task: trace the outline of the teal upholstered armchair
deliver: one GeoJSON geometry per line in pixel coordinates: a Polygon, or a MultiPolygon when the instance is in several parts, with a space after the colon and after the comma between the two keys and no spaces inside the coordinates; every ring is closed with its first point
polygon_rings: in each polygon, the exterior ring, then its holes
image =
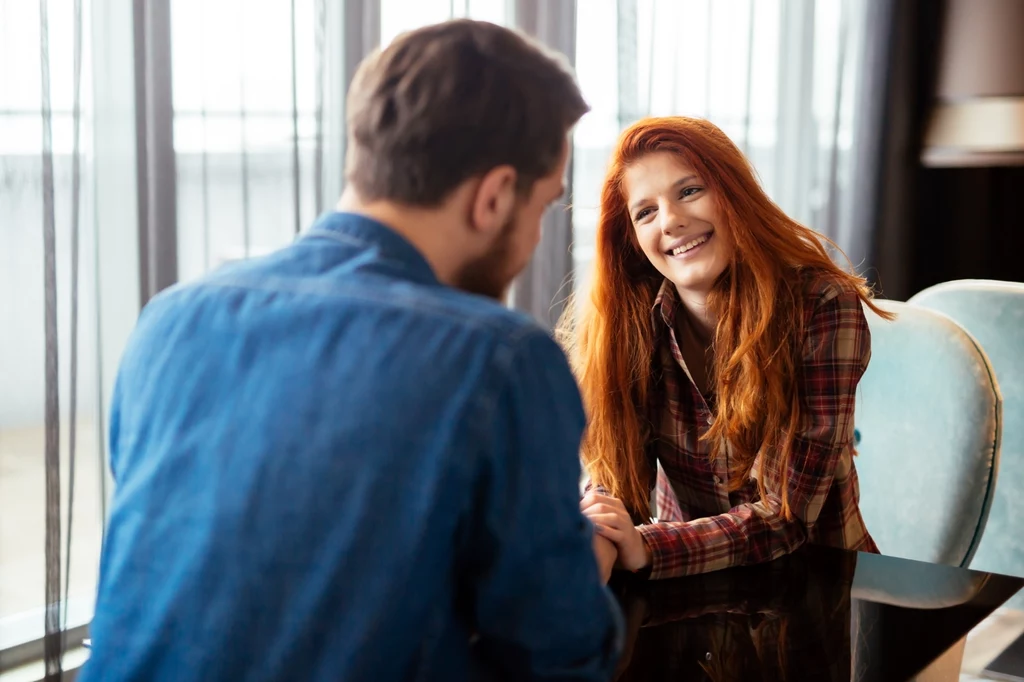
{"type": "Polygon", "coordinates": [[[957,566],[967,566],[977,551],[991,506],[999,461],[1002,419],[1000,392],[991,366],[977,341],[949,317],[917,306],[882,300],[878,305],[898,315],[891,323],[866,310],[872,337],[872,358],[858,389],[855,419],[856,463],[860,481],[861,508],[866,524],[883,554],[957,566]]]}
{"type": "MultiPolygon", "coordinates": [[[[1024,284],[979,280],[963,280],[945,283],[922,291],[909,301],[913,305],[944,313],[962,325],[983,347],[992,365],[1002,393],[1003,403],[1002,438],[999,477],[985,533],[971,566],[987,571],[1024,576],[1024,284]]],[[[1024,607],[1024,596],[1015,599],[1015,606],[1024,607]]]]}

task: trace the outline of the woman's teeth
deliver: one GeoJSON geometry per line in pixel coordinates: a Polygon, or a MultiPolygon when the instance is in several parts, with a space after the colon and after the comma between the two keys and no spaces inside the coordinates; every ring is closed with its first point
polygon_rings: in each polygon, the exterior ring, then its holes
{"type": "Polygon", "coordinates": [[[671,251],[671,255],[676,256],[686,252],[704,243],[709,239],[710,235],[707,234],[695,239],[688,243],[675,248],[671,251]]]}

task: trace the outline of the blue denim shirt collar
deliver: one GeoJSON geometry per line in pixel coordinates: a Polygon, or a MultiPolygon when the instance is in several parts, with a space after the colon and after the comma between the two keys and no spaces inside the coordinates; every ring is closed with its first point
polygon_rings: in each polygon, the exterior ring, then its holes
{"type": "Polygon", "coordinates": [[[379,259],[398,265],[409,280],[424,284],[441,284],[430,264],[416,247],[397,232],[383,223],[363,215],[350,212],[330,212],[322,215],[304,236],[310,237],[325,236],[376,250],[379,259]]]}

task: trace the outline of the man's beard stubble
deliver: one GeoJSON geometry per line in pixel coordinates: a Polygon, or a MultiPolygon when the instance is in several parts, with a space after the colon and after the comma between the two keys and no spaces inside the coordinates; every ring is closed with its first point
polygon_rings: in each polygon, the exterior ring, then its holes
{"type": "Polygon", "coordinates": [[[514,212],[502,227],[493,245],[485,254],[475,261],[466,265],[456,277],[454,284],[457,288],[468,292],[485,296],[502,302],[517,272],[512,271],[513,267],[510,262],[512,237],[518,212],[514,212]]]}

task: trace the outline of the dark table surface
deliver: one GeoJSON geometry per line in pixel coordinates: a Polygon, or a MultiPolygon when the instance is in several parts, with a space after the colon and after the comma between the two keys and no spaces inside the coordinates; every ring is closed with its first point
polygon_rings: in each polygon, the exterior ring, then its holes
{"type": "Polygon", "coordinates": [[[1024,586],[1024,578],[1014,578],[890,557],[809,546],[768,564],[666,581],[644,581],[617,575],[612,584],[627,617],[626,651],[616,679],[623,681],[678,681],[839,680],[902,681],[912,679],[1024,586]]]}

